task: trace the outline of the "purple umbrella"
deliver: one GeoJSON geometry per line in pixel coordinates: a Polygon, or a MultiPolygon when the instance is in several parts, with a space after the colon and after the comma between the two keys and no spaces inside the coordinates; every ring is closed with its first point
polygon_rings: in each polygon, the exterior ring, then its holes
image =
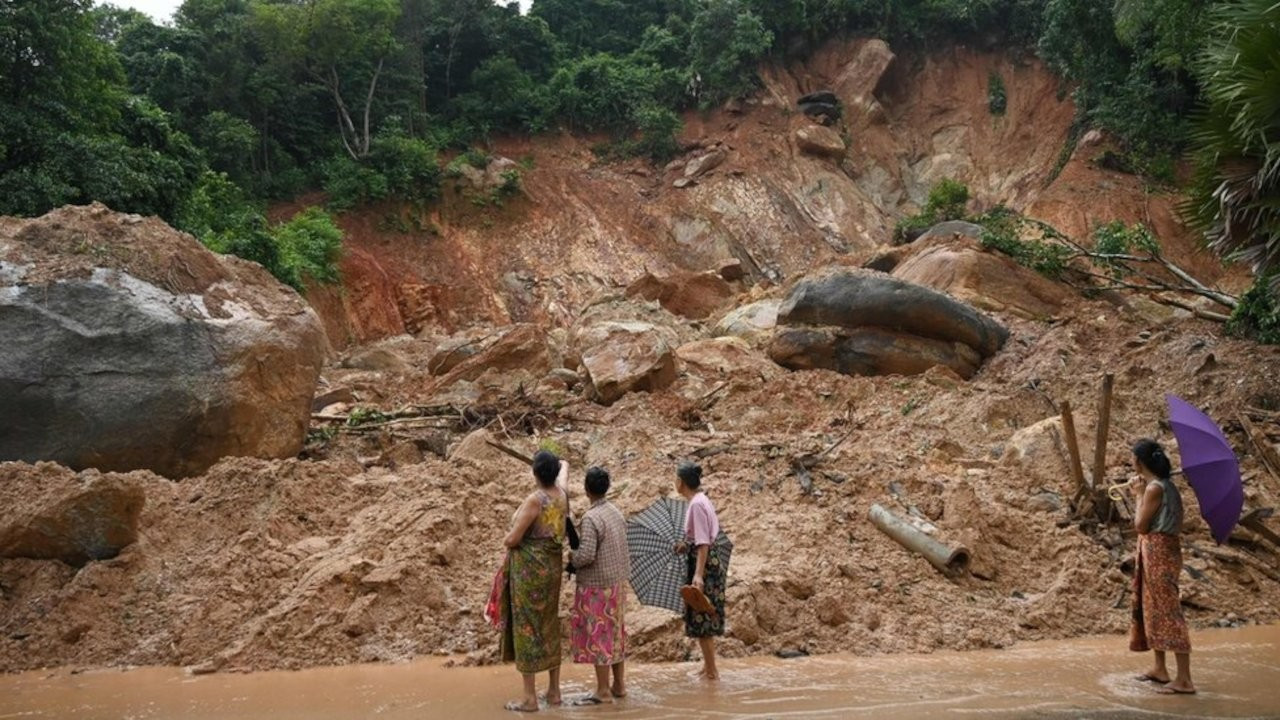
{"type": "Polygon", "coordinates": [[[1213,537],[1220,544],[1225,542],[1239,519],[1243,505],[1243,490],[1238,462],[1230,444],[1216,424],[1202,412],[1175,395],[1168,394],[1169,420],[1180,451],[1182,469],[1197,497],[1203,517],[1209,525],[1213,537]]]}

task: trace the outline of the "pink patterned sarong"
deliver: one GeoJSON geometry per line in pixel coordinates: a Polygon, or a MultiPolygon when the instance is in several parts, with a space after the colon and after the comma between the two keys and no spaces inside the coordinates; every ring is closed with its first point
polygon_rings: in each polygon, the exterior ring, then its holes
{"type": "Polygon", "coordinates": [[[575,663],[598,665],[612,665],[625,660],[626,638],[624,618],[625,600],[623,583],[618,583],[609,587],[588,587],[578,586],[575,591],[574,604],[571,616],[571,646],[575,663]]]}

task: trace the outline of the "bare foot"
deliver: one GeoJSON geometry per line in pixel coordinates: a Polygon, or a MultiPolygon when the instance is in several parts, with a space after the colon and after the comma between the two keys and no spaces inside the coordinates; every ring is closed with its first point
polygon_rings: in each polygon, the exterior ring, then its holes
{"type": "Polygon", "coordinates": [[[617,685],[613,685],[610,690],[610,694],[615,698],[624,698],[627,696],[627,692],[624,687],[617,685]]]}
{"type": "Polygon", "coordinates": [[[546,701],[549,706],[562,706],[562,699],[561,695],[557,690],[556,694],[548,693],[541,697],[546,701]]]}
{"type": "Polygon", "coordinates": [[[1196,694],[1197,690],[1190,682],[1185,683],[1171,683],[1162,687],[1155,688],[1155,691],[1161,694],[1196,694]]]}
{"type": "Polygon", "coordinates": [[[1166,671],[1164,674],[1154,670],[1135,676],[1135,679],[1145,682],[1152,682],[1164,684],[1170,682],[1170,679],[1166,671]]]}
{"type": "Polygon", "coordinates": [[[578,706],[588,706],[613,703],[613,699],[609,693],[595,693],[577,698],[571,701],[571,705],[578,706]]]}
{"type": "Polygon", "coordinates": [[[524,701],[517,701],[513,700],[506,703],[504,707],[507,710],[515,712],[536,712],[540,710],[536,702],[531,705],[524,701]]]}
{"type": "Polygon", "coordinates": [[[708,681],[715,681],[719,680],[719,676],[718,671],[710,671],[705,667],[697,673],[699,677],[708,681]]]}

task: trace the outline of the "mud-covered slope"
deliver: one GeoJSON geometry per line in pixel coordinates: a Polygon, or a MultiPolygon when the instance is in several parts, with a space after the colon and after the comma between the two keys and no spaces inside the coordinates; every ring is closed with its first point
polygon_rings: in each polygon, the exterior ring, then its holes
{"type": "MultiPolygon", "coordinates": [[[[934,182],[950,176],[970,184],[976,210],[1002,203],[1020,209],[1035,206],[1051,176],[1067,138],[1074,110],[1055,77],[1037,61],[957,49],[923,57],[896,57],[878,40],[832,44],[803,65],[764,69],[765,87],[752,98],[724,109],[686,115],[682,142],[687,151],[664,169],[639,160],[604,163],[590,149],[604,139],[559,135],[495,140],[493,152],[522,162],[522,192],[499,207],[476,207],[462,192],[449,188],[422,231],[398,232],[404,209],[380,206],[343,217],[349,251],[343,267],[347,292],[319,291],[312,294],[336,346],[425,329],[452,331],[478,322],[544,321],[565,325],[587,299],[608,288],[625,285],[646,271],[713,270],[738,262],[752,279],[779,282],[833,258],[864,256],[888,241],[896,218],[917,208],[934,182]],[[849,146],[843,158],[819,157],[799,150],[794,131],[813,122],[795,108],[800,94],[843,85],[851,98],[836,130],[849,146]],[[683,188],[672,187],[693,159],[720,151],[724,161],[683,188]],[[997,117],[988,110],[987,87],[992,72],[1002,76],[1008,93],[1008,111],[997,117]]],[[[1051,219],[1067,219],[1064,212],[1050,208],[1051,219]]]]}

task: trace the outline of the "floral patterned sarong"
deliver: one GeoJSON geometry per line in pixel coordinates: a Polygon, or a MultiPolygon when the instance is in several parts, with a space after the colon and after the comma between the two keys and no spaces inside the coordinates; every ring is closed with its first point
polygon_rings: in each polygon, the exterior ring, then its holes
{"type": "MultiPolygon", "coordinates": [[[[686,605],[684,611],[685,631],[686,637],[707,637],[724,635],[725,625],[725,589],[726,585],[725,568],[717,547],[713,544],[709,550],[705,570],[703,592],[715,608],[715,615],[699,612],[686,605]]],[[[697,548],[690,548],[687,558],[687,567],[686,582],[691,584],[696,571],[697,548]]]]}
{"type": "Polygon", "coordinates": [[[535,673],[558,667],[561,662],[561,637],[558,607],[563,567],[562,544],[557,538],[526,538],[509,553],[508,579],[501,600],[504,616],[510,618],[503,629],[501,646],[503,661],[514,661],[520,673],[535,673]]]}
{"type": "Polygon", "coordinates": [[[574,605],[571,620],[571,644],[574,662],[595,665],[611,665],[625,661],[626,635],[624,618],[625,600],[623,582],[609,587],[578,586],[575,592],[574,605]]]}
{"type": "Polygon", "coordinates": [[[1182,567],[1182,556],[1179,536],[1162,533],[1139,534],[1137,558],[1134,572],[1132,618],[1130,630],[1130,650],[1140,652],[1151,650],[1188,654],[1191,650],[1188,629],[1181,609],[1178,582],[1182,567]]]}

